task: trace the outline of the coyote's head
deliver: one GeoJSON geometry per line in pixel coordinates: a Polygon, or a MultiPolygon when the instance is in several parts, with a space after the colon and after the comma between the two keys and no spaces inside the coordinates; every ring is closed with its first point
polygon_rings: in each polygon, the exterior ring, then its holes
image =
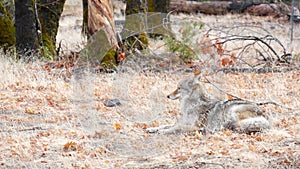
{"type": "Polygon", "coordinates": [[[201,75],[200,73],[195,73],[194,77],[190,77],[182,80],[178,83],[177,88],[176,90],[167,96],[167,98],[174,100],[178,99],[182,99],[186,97],[190,97],[194,94],[200,95],[204,94],[203,89],[203,88],[200,81],[201,75]]]}

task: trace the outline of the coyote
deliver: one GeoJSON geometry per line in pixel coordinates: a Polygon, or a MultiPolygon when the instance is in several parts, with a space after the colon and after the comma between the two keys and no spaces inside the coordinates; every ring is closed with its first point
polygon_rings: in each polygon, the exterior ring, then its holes
{"type": "Polygon", "coordinates": [[[177,88],[174,92],[167,96],[168,98],[173,100],[180,99],[182,114],[175,125],[169,126],[170,125],[148,128],[146,131],[150,133],[163,133],[168,134],[172,133],[189,132],[197,130],[212,133],[224,129],[230,129],[235,131],[248,133],[261,131],[270,127],[270,123],[266,118],[262,109],[257,104],[247,101],[239,99],[223,100],[216,99],[208,95],[204,86],[200,80],[201,74],[199,73],[194,76],[180,81],[177,88]]]}

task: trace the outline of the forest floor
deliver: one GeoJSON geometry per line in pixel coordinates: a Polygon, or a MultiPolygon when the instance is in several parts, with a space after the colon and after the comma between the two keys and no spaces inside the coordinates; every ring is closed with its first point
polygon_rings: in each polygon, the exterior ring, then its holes
{"type": "MultiPolygon", "coordinates": [[[[290,108],[298,108],[298,110],[291,110],[270,105],[262,107],[266,110],[273,128],[267,131],[250,135],[236,133],[228,130],[206,135],[197,132],[189,134],[175,135],[176,134],[167,135],[149,134],[145,132],[145,128],[167,124],[173,124],[180,113],[179,101],[171,101],[166,99],[166,95],[176,88],[178,80],[191,73],[140,73],[136,72],[112,74],[106,74],[84,73],[78,80],[74,76],[67,81],[60,77],[55,76],[46,71],[39,65],[13,64],[2,58],[1,65],[2,79],[0,85],[1,89],[0,98],[1,111],[0,116],[1,127],[0,134],[0,163],[2,168],[299,168],[300,146],[300,113],[299,109],[300,85],[300,70],[283,73],[268,73],[264,74],[246,73],[219,73],[207,77],[215,84],[227,92],[252,101],[272,100],[290,108]],[[121,105],[114,107],[104,107],[104,100],[116,98],[121,101],[121,105]]],[[[208,91],[214,95],[218,93],[216,89],[207,83],[208,91]]]]}
{"type": "MultiPolygon", "coordinates": [[[[0,66],[1,77],[0,89],[0,168],[215,168],[291,168],[300,168],[300,70],[293,70],[282,72],[253,73],[237,72],[230,73],[219,72],[209,73],[205,76],[212,83],[205,83],[208,92],[217,97],[226,99],[228,93],[249,100],[257,102],[264,101],[274,101],[284,106],[266,105],[262,106],[267,113],[272,126],[270,130],[248,135],[227,130],[205,135],[198,132],[187,134],[173,134],[167,135],[146,133],[145,128],[175,123],[181,112],[179,101],[168,100],[166,96],[174,90],[179,80],[192,74],[185,64],[180,68],[175,65],[171,65],[168,70],[158,71],[145,71],[144,64],[140,62],[119,67],[119,73],[97,73],[86,70],[66,76],[66,70],[61,68],[49,70],[44,63],[37,62],[32,64],[17,63],[8,59],[5,55],[1,53],[0,66]],[[106,107],[104,103],[110,99],[120,99],[121,105],[113,107],[106,107]]],[[[294,43],[289,42],[289,23],[271,18],[239,15],[213,16],[200,15],[195,16],[178,14],[172,18],[179,20],[200,20],[209,26],[230,25],[238,22],[260,26],[269,31],[282,42],[289,52],[293,53],[295,57],[293,65],[299,66],[299,53],[300,35],[299,24],[295,30],[294,43]]],[[[152,40],[150,44],[151,52],[162,53],[161,41],[152,40]]]]}

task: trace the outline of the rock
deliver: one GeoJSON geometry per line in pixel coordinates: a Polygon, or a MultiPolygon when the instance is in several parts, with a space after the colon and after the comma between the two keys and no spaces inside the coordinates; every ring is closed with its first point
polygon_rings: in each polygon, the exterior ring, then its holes
{"type": "Polygon", "coordinates": [[[121,105],[121,103],[119,99],[111,99],[104,101],[104,105],[107,107],[113,107],[121,105]]]}

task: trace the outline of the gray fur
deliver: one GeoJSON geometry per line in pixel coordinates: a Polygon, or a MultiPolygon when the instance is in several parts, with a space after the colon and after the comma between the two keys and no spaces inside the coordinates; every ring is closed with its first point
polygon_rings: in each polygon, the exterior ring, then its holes
{"type": "Polygon", "coordinates": [[[151,128],[147,128],[147,132],[152,133],[158,132],[159,133],[176,133],[189,132],[197,130],[204,130],[207,132],[213,133],[213,132],[225,129],[230,129],[235,131],[248,133],[253,132],[261,131],[270,127],[270,123],[266,118],[262,109],[255,104],[242,100],[237,99],[231,100],[221,100],[215,99],[208,94],[204,86],[200,80],[200,75],[188,78],[182,80],[178,83],[178,87],[172,94],[168,95],[168,99],[180,99],[181,104],[181,108],[182,114],[175,125],[171,126],[163,126],[151,128]]]}

